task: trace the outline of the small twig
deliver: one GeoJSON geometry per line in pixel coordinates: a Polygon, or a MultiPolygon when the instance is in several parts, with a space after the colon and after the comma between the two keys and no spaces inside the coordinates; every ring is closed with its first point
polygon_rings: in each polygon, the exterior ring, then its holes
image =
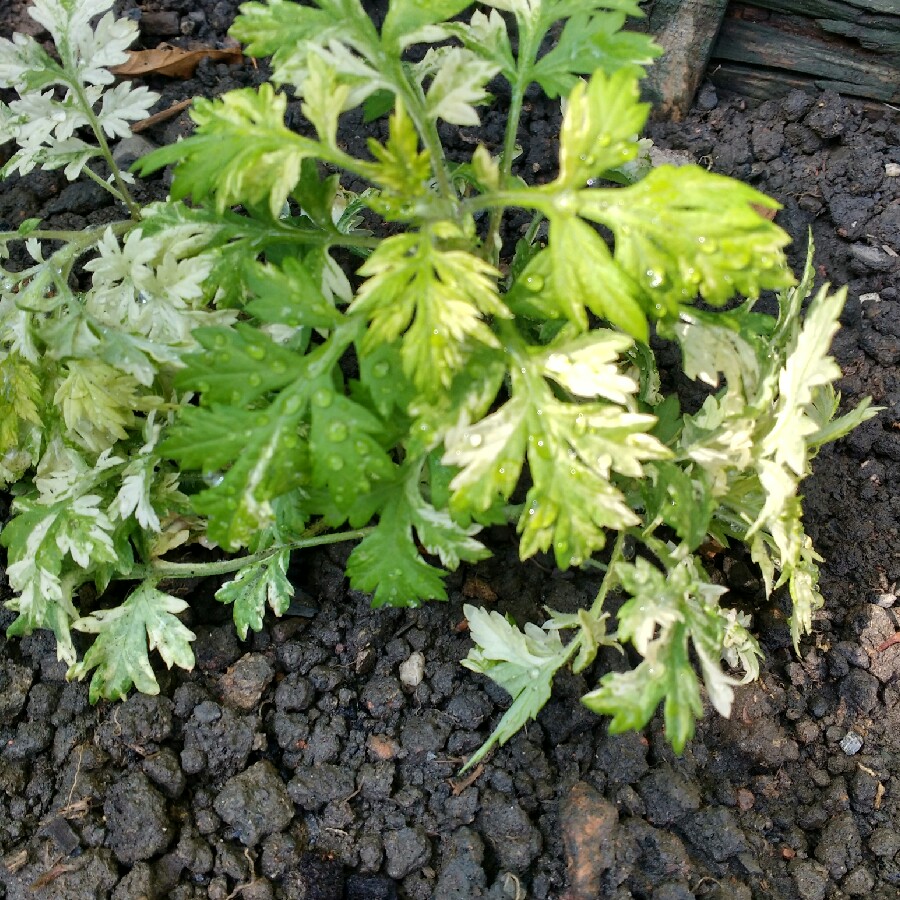
{"type": "Polygon", "coordinates": [[[460,780],[456,781],[450,779],[448,783],[450,784],[452,793],[454,797],[459,796],[462,792],[476,781],[484,771],[484,764],[480,762],[471,773],[460,780]]]}
{"type": "Polygon", "coordinates": [[[167,108],[145,118],[135,123],[131,127],[132,133],[139,133],[160,123],[174,117],[193,103],[194,98],[192,97],[177,102],[167,108]]]}
{"type": "Polygon", "coordinates": [[[883,652],[893,645],[900,643],[900,630],[875,648],[875,652],[879,653],[883,652]]]}

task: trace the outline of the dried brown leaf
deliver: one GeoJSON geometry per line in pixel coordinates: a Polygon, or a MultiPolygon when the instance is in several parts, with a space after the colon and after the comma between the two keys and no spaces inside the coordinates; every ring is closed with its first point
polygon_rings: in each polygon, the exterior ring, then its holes
{"type": "Polygon", "coordinates": [[[207,58],[232,64],[240,63],[244,56],[238,48],[228,49],[200,48],[186,50],[162,43],[157,49],[130,52],[128,62],[109,68],[112,73],[120,76],[137,77],[149,75],[162,75],[170,77],[187,78],[192,75],[200,62],[207,58]]]}

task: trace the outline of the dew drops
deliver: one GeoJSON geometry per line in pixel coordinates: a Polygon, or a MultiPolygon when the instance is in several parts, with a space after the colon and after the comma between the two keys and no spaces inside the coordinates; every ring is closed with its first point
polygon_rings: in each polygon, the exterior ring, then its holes
{"type": "Polygon", "coordinates": [[[716,252],[717,248],[716,242],[703,236],[698,236],[697,242],[702,252],[706,254],[712,254],[716,252]]]}
{"type": "Polygon", "coordinates": [[[290,397],[286,400],[284,409],[287,414],[293,414],[299,411],[303,405],[300,397],[295,395],[290,397]]]}
{"type": "Polygon", "coordinates": [[[348,427],[342,422],[337,421],[330,424],[327,430],[327,437],[333,442],[340,442],[345,440],[348,435],[348,427]]]}
{"type": "Polygon", "coordinates": [[[315,391],[312,398],[314,404],[320,408],[327,408],[332,404],[334,396],[333,391],[323,388],[315,391]]]}
{"type": "Polygon", "coordinates": [[[368,456],[369,452],[369,445],[365,441],[361,440],[357,440],[354,445],[357,453],[363,457],[368,456]]]}
{"type": "Polygon", "coordinates": [[[140,305],[145,305],[149,302],[150,298],[148,294],[143,291],[139,291],[136,296],[136,302],[140,305]]]}
{"type": "Polygon", "coordinates": [[[208,381],[201,381],[196,384],[197,391],[202,393],[206,393],[210,391],[211,387],[208,381]]]}
{"type": "Polygon", "coordinates": [[[483,443],[483,439],[482,435],[478,434],[473,434],[469,436],[468,441],[471,447],[475,448],[479,447],[483,443]]]}
{"type": "Polygon", "coordinates": [[[229,364],[233,358],[229,352],[222,352],[217,354],[216,355],[216,359],[219,364],[224,366],[229,364]]]}
{"type": "Polygon", "coordinates": [[[544,286],[544,279],[540,276],[533,275],[526,278],[525,281],[526,287],[533,292],[538,292],[542,290],[544,286]]]}
{"type": "Polygon", "coordinates": [[[374,364],[372,371],[376,378],[384,378],[388,376],[390,372],[390,365],[384,361],[374,364]]]}
{"type": "Polygon", "coordinates": [[[252,374],[248,376],[248,382],[252,387],[256,387],[260,386],[262,380],[260,375],[256,373],[252,373],[252,374]]]}
{"type": "Polygon", "coordinates": [[[261,346],[252,344],[247,347],[247,354],[253,359],[260,361],[264,359],[266,355],[265,349],[261,346]]]}
{"type": "Polygon", "coordinates": [[[270,363],[270,368],[273,373],[279,374],[283,374],[286,370],[286,366],[284,362],[280,360],[275,360],[270,363]]]}
{"type": "Polygon", "coordinates": [[[583,414],[579,414],[574,421],[574,430],[576,435],[585,435],[587,428],[587,419],[583,414]]]}
{"type": "Polygon", "coordinates": [[[657,288],[663,284],[663,276],[658,272],[652,269],[648,269],[645,273],[648,283],[651,288],[657,288]]]}
{"type": "Polygon", "coordinates": [[[223,348],[227,346],[228,342],[226,336],[222,334],[217,334],[215,337],[213,342],[215,347],[219,348],[223,348]]]}
{"type": "Polygon", "coordinates": [[[611,143],[611,137],[607,134],[602,134],[598,136],[596,142],[597,146],[602,147],[608,147],[611,143]]]}
{"type": "Polygon", "coordinates": [[[209,486],[214,488],[221,484],[224,480],[224,476],[221,471],[215,470],[203,472],[202,479],[209,486]]]}
{"type": "Polygon", "coordinates": [[[339,455],[330,455],[327,460],[328,466],[331,470],[336,472],[342,470],[344,467],[344,461],[339,455]]]}

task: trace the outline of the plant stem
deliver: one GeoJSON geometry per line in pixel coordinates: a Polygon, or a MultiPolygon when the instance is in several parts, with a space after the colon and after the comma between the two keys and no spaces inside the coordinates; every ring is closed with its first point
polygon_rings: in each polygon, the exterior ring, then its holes
{"type": "Polygon", "coordinates": [[[179,563],[160,561],[148,565],[136,566],[128,573],[116,576],[116,580],[179,579],[214,576],[232,573],[246,566],[263,561],[285,550],[291,551],[364,538],[373,531],[372,526],[350,531],[301,538],[295,541],[266,549],[253,554],[207,563],[179,563]]]}
{"type": "MultiPolygon", "coordinates": [[[[524,95],[537,51],[534,30],[530,27],[522,28],[522,19],[517,16],[520,27],[520,43],[517,58],[516,81],[510,85],[511,95],[502,156],[500,163],[500,186],[505,186],[511,174],[517,135],[523,107],[524,95]]],[[[496,266],[499,262],[501,246],[500,233],[504,208],[495,206],[491,210],[485,246],[489,254],[488,260],[496,266]]]]}
{"type": "Polygon", "coordinates": [[[590,614],[596,617],[601,613],[609,592],[619,580],[616,571],[616,567],[623,557],[623,551],[626,535],[626,531],[619,531],[615,541],[601,586],[590,610],[590,614]]]}
{"type": "Polygon", "coordinates": [[[445,199],[457,206],[458,198],[453,186],[442,144],[436,128],[436,123],[429,118],[426,113],[423,95],[416,85],[411,84],[400,63],[396,62],[392,66],[395,84],[398,89],[398,93],[406,107],[406,111],[413,123],[430,157],[439,192],[445,199]]]}
{"type": "Polygon", "coordinates": [[[139,205],[132,198],[118,166],[114,159],[108,143],[105,137],[102,126],[89,101],[82,85],[77,78],[72,78],[70,85],[76,95],[94,133],[100,150],[109,167],[121,195],[121,199],[128,208],[133,219],[138,220],[142,217],[139,205]]]}
{"type": "Polygon", "coordinates": [[[121,202],[128,204],[126,197],[117,189],[111,185],[104,179],[86,164],[82,170],[88,177],[121,202]]]}
{"type": "Polygon", "coordinates": [[[43,229],[36,229],[23,235],[17,231],[5,232],[0,232],[0,242],[12,240],[24,240],[31,237],[39,239],[62,241],[70,245],[75,244],[80,251],[89,247],[110,227],[116,234],[124,233],[133,227],[134,223],[130,219],[109,224],[107,223],[80,231],[43,229]]]}

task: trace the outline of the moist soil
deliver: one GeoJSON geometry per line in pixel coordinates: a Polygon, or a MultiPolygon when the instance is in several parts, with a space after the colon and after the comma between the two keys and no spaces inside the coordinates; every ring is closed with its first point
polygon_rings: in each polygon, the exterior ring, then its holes
{"type": "MultiPolygon", "coordinates": [[[[459,666],[469,647],[461,604],[473,599],[523,620],[538,618],[543,604],[562,611],[589,604],[599,584],[595,573],[557,572],[542,558],[519,564],[514,534],[496,529],[489,537],[495,557],[450,577],[450,602],[408,610],[371,610],[366,596],[349,590],[342,573],[347,547],[297,554],[292,572],[307,610],[269,623],[246,643],[239,642],[209,579],[190,588],[197,664],[193,673],[159,671],[161,694],[90,706],[85,683],[68,683],[49,634],[0,641],[0,900],[116,898],[342,900],[525,898],[672,900],[816,900],[865,896],[878,900],[900,897],[900,645],[895,586],[900,578],[900,375],[900,176],[900,119],[890,107],[864,109],[833,94],[790,96],[754,107],[705,87],[685,121],[650,126],[658,147],[753,184],[784,204],[776,219],[796,240],[791,261],[802,266],[808,229],[816,238],[818,274],[850,289],[835,352],[845,374],[840,386],[848,405],[869,394],[884,412],[820,456],[804,488],[807,527],[824,559],[821,586],[826,602],[797,656],[791,646],[782,596],[766,605],[758,574],[741,555],[719,554],[708,565],[742,607],[755,610],[755,627],[766,653],[759,682],[739,689],[730,721],[709,712],[680,758],[667,747],[658,716],[643,733],[614,736],[577,699],[622,658],[607,653],[587,676],[563,675],[538,719],[466,777],[457,774],[463,761],[485,739],[509,702],[503,691],[459,666]]],[[[25,217],[41,216],[49,227],[76,228],[118,216],[92,184],[69,186],[56,172],[8,180],[0,190],[0,218],[11,228],[25,217]]],[[[127,3],[116,8],[140,21],[143,44],[222,45],[236,5],[165,0],[161,5],[127,3]]],[[[526,107],[519,171],[540,181],[553,176],[559,107],[534,96],[526,107]]],[[[264,67],[203,63],[189,81],[150,80],[163,108],[187,96],[212,95],[263,79],[264,67]]],[[[482,131],[445,129],[450,152],[469,153],[476,138],[498,150],[503,118],[487,112],[482,131]]],[[[185,115],[153,128],[118,151],[125,160],[188,131],[185,115]]],[[[38,31],[18,2],[0,2],[1,29],[38,31]]],[[[343,134],[350,150],[381,129],[347,117],[343,134]]],[[[139,199],[166,191],[159,179],[139,199]]]]}

